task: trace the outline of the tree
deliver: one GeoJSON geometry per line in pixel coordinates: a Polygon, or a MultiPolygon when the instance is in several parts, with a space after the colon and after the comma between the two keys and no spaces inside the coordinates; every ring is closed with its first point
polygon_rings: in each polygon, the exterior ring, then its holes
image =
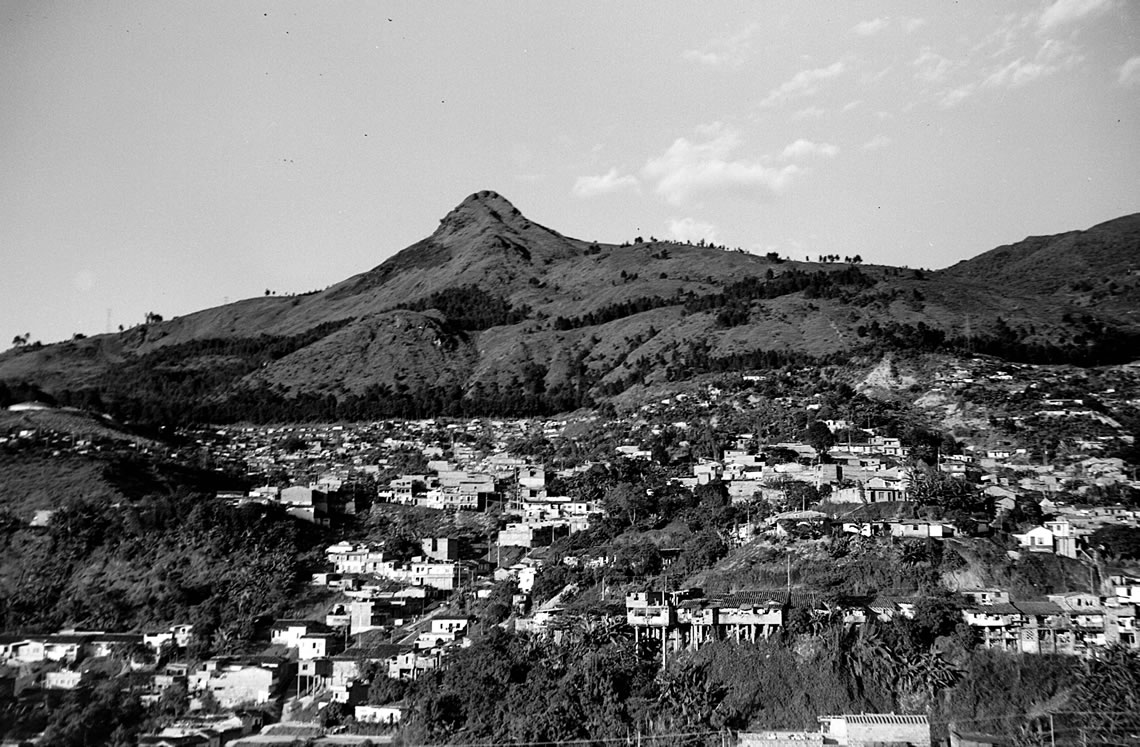
{"type": "Polygon", "coordinates": [[[813,484],[787,478],[783,478],[772,485],[783,493],[784,497],[780,510],[789,511],[796,511],[804,509],[819,502],[819,493],[813,484]]]}
{"type": "Polygon", "coordinates": [[[663,564],[660,553],[656,545],[648,541],[642,541],[625,545],[619,547],[614,557],[613,567],[614,571],[629,578],[647,577],[652,576],[660,572],[663,564]]]}
{"type": "Polygon", "coordinates": [[[939,506],[949,510],[970,510],[982,503],[978,487],[964,479],[952,477],[929,467],[921,465],[910,472],[910,486],[909,491],[912,499],[921,505],[939,506]]]}
{"type": "Polygon", "coordinates": [[[51,710],[47,724],[40,743],[65,747],[84,747],[95,744],[124,745],[137,744],[133,739],[143,720],[145,712],[137,696],[123,691],[119,682],[115,680],[103,679],[67,692],[59,706],[51,710]]]}
{"type": "Polygon", "coordinates": [[[687,661],[681,661],[663,671],[657,679],[659,693],[657,701],[659,716],[665,729],[680,731],[696,728],[706,728],[720,726],[712,723],[714,713],[727,694],[727,688],[709,677],[706,667],[687,661]]]}
{"type": "Polygon", "coordinates": [[[1092,533],[1089,538],[1089,544],[1116,558],[1123,560],[1132,560],[1140,558],[1140,528],[1113,525],[1099,528],[1092,533]]]}
{"type": "Polygon", "coordinates": [[[812,446],[818,454],[825,455],[835,442],[835,436],[824,422],[815,419],[803,433],[803,438],[804,442],[812,446]]]}
{"type": "Polygon", "coordinates": [[[1083,674],[1079,675],[1071,707],[1066,709],[1087,714],[1079,717],[1068,717],[1080,731],[1083,742],[1094,744],[1117,744],[1130,741],[1140,728],[1140,659],[1135,652],[1128,651],[1121,647],[1111,647],[1104,657],[1089,662],[1083,674]]]}
{"type": "Polygon", "coordinates": [[[630,483],[620,483],[606,489],[603,499],[603,503],[606,513],[621,520],[625,526],[633,527],[646,518],[657,507],[653,497],[644,487],[630,483]]]}
{"type": "Polygon", "coordinates": [[[792,463],[798,461],[798,453],[791,449],[784,447],[765,447],[764,452],[768,466],[774,466],[780,464],[792,463]]]}

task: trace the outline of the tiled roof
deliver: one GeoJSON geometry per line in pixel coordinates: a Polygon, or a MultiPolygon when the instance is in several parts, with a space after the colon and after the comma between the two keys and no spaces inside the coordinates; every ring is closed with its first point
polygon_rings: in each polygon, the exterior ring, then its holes
{"type": "Polygon", "coordinates": [[[980,609],[990,614],[1001,615],[1021,614],[1020,610],[1012,604],[1008,603],[998,603],[980,609]]]}
{"type": "Polygon", "coordinates": [[[781,589],[776,590],[761,590],[741,591],[724,595],[712,600],[717,606],[728,607],[740,607],[767,606],[771,604],[786,604],[789,599],[789,591],[781,589]]]}
{"type": "Polygon", "coordinates": [[[1055,615],[1062,614],[1063,610],[1060,606],[1052,602],[1023,602],[1019,601],[1014,603],[1015,607],[1024,614],[1033,615],[1055,615]]]}

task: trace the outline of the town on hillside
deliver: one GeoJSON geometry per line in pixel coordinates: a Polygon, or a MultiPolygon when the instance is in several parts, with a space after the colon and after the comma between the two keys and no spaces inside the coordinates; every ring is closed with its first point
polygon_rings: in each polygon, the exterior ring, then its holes
{"type": "MultiPolygon", "coordinates": [[[[423,709],[488,647],[527,640],[550,656],[593,657],[608,646],[629,646],[652,683],[723,656],[727,646],[755,652],[838,636],[868,658],[844,665],[853,703],[890,705],[878,716],[812,710],[807,716],[693,717],[709,733],[756,745],[902,743],[1011,744],[1009,732],[957,718],[949,695],[984,655],[1065,667],[1140,652],[1140,481],[1127,450],[1135,444],[1117,419],[1135,414],[1139,402],[1122,391],[1077,392],[1055,381],[1052,394],[1023,370],[980,362],[975,368],[944,371],[926,395],[940,405],[953,391],[980,399],[1017,388],[1025,401],[967,437],[901,423],[850,394],[770,397],[765,375],[727,376],[608,414],[589,412],[552,419],[451,419],[267,426],[236,425],[180,432],[166,441],[64,427],[65,413],[37,404],[13,405],[0,450],[63,464],[67,459],[152,460],[190,465],[231,485],[196,498],[216,517],[231,514],[235,537],[214,529],[205,540],[186,529],[195,519],[155,518],[164,511],[186,512],[189,497],[36,507],[4,518],[8,547],[36,542],[102,567],[79,612],[50,617],[10,596],[0,641],[0,699],[10,720],[101,686],[118,708],[127,699],[152,715],[138,745],[362,744],[433,735],[423,709]],[[103,605],[126,605],[149,574],[193,576],[199,553],[250,568],[251,578],[227,583],[225,605],[206,587],[145,620],[103,605]],[[187,552],[184,570],[169,565],[116,579],[105,564],[130,562],[76,529],[77,521],[99,526],[127,547],[131,522],[158,522],[187,552]],[[277,542],[296,543],[288,576],[275,576],[277,542]],[[68,620],[66,626],[46,630],[44,619],[68,620]],[[922,672],[900,656],[921,655],[922,672]],[[1046,450],[1046,433],[1067,433],[1046,450]]],[[[680,727],[647,721],[644,739],[664,738],[680,727]]],[[[1042,719],[1019,715],[1022,730],[1042,734],[1042,719]]],[[[1071,693],[1056,717],[1077,709],[1071,693]]]]}

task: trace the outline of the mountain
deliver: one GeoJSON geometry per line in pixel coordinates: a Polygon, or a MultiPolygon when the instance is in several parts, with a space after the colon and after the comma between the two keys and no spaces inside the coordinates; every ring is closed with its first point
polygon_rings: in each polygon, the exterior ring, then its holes
{"type": "Polygon", "coordinates": [[[986,281],[1025,292],[1040,293],[1055,293],[1089,284],[1117,282],[1140,271],[1140,212],[1102,223],[1083,231],[1074,231],[1052,236],[1033,236],[1015,244],[999,247],[946,269],[944,273],[951,277],[986,281]]]}
{"type": "Polygon", "coordinates": [[[1137,260],[1140,213],[1059,237],[1033,237],[937,272],[840,262],[812,263],[655,239],[609,244],[573,239],[527,219],[504,197],[490,191],[472,194],[444,217],[434,232],[376,267],[316,293],[255,298],[112,334],[44,346],[25,346],[0,355],[0,405],[20,391],[109,411],[123,419],[148,421],[329,419],[447,414],[539,414],[596,403],[639,383],[678,381],[706,372],[842,361],[898,349],[992,354],[1018,360],[1094,364],[1130,360],[1140,348],[1137,260]]]}

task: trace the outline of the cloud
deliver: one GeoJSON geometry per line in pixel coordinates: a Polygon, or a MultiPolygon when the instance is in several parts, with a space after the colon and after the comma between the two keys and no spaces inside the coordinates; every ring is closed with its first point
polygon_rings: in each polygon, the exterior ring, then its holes
{"type": "Polygon", "coordinates": [[[738,133],[719,125],[702,129],[705,140],[698,142],[679,137],[662,155],[649,159],[640,173],[645,180],[654,183],[654,191],[672,204],[679,205],[695,194],[712,191],[729,190],[741,190],[769,195],[780,194],[801,169],[790,163],[779,168],[767,165],[761,160],[733,158],[731,154],[738,149],[741,143],[738,133]]]}
{"type": "Polygon", "coordinates": [[[771,106],[788,98],[814,94],[818,89],[820,83],[838,76],[844,73],[846,69],[846,64],[843,60],[839,60],[826,67],[813,69],[802,70],[779,86],[771,90],[768,94],[760,103],[762,107],[771,106]]]}
{"type": "Polygon", "coordinates": [[[752,53],[752,41],[760,27],[753,23],[734,34],[716,38],[710,41],[704,49],[686,49],[682,54],[683,59],[712,67],[738,67],[746,62],[752,53]]]}
{"type": "Polygon", "coordinates": [[[893,64],[888,66],[876,72],[866,71],[860,74],[860,84],[864,86],[870,86],[877,83],[888,75],[893,69],[893,64]]]}
{"type": "Polygon", "coordinates": [[[951,60],[935,52],[928,47],[923,49],[919,55],[911,64],[917,69],[915,74],[917,79],[924,83],[936,83],[945,79],[953,67],[951,60]]]}
{"type": "Polygon", "coordinates": [[[912,17],[913,18],[907,18],[903,20],[903,27],[907,34],[912,33],[926,24],[925,19],[912,17]]]}
{"type": "Polygon", "coordinates": [[[638,191],[640,187],[637,177],[631,174],[620,175],[616,167],[611,169],[606,173],[599,176],[579,176],[571,190],[576,197],[587,198],[624,191],[638,191]]]}
{"type": "Polygon", "coordinates": [[[716,240],[716,230],[713,225],[705,222],[698,221],[690,217],[686,217],[682,219],[669,219],[668,224],[668,233],[669,237],[678,241],[689,242],[697,242],[703,239],[711,242],[716,240]]]}
{"type": "Polygon", "coordinates": [[[955,62],[926,47],[913,62],[916,80],[924,84],[926,93],[942,108],[950,108],[983,91],[997,89],[1015,89],[1081,65],[1086,59],[1079,48],[1071,42],[1052,38],[1041,40],[1025,33],[1034,22],[1032,15],[1008,19],[982,43],[974,46],[963,61],[955,62]],[[977,56],[988,62],[977,65],[971,63],[977,56]],[[1036,52],[1026,53],[1031,45],[1037,45],[1036,52]]]}
{"type": "Polygon", "coordinates": [[[880,134],[863,144],[862,149],[865,151],[872,151],[888,147],[893,141],[885,135],[880,134]]]}
{"type": "Polygon", "coordinates": [[[826,143],[817,143],[801,138],[786,146],[781,153],[781,158],[785,160],[796,160],[809,157],[833,157],[839,153],[839,147],[826,143]]]}
{"type": "Polygon", "coordinates": [[[809,107],[796,111],[792,116],[793,119],[809,119],[820,118],[826,113],[824,109],[817,107],[809,107]]]}
{"type": "Polygon", "coordinates": [[[1119,85],[1130,86],[1140,85],[1140,55],[1129,58],[1119,69],[1118,81],[1119,85]]]}
{"type": "Polygon", "coordinates": [[[863,21],[855,25],[851,30],[852,33],[862,36],[871,36],[876,34],[886,28],[889,23],[888,18],[877,18],[863,21]]]}
{"type": "Polygon", "coordinates": [[[968,98],[974,94],[977,88],[977,83],[970,82],[944,92],[938,97],[938,105],[943,108],[952,108],[968,98]]]}
{"type": "Polygon", "coordinates": [[[987,88],[1002,87],[1018,87],[1065,69],[1070,69],[1080,64],[1084,58],[1075,47],[1067,42],[1050,39],[1045,41],[1032,60],[1018,58],[991,72],[982,82],[982,86],[987,88]]]}
{"type": "Polygon", "coordinates": [[[1098,15],[1107,10],[1114,4],[1112,0],[1057,0],[1044,10],[1038,19],[1038,31],[1043,32],[1052,31],[1059,27],[1079,21],[1087,17],[1098,15]]]}

